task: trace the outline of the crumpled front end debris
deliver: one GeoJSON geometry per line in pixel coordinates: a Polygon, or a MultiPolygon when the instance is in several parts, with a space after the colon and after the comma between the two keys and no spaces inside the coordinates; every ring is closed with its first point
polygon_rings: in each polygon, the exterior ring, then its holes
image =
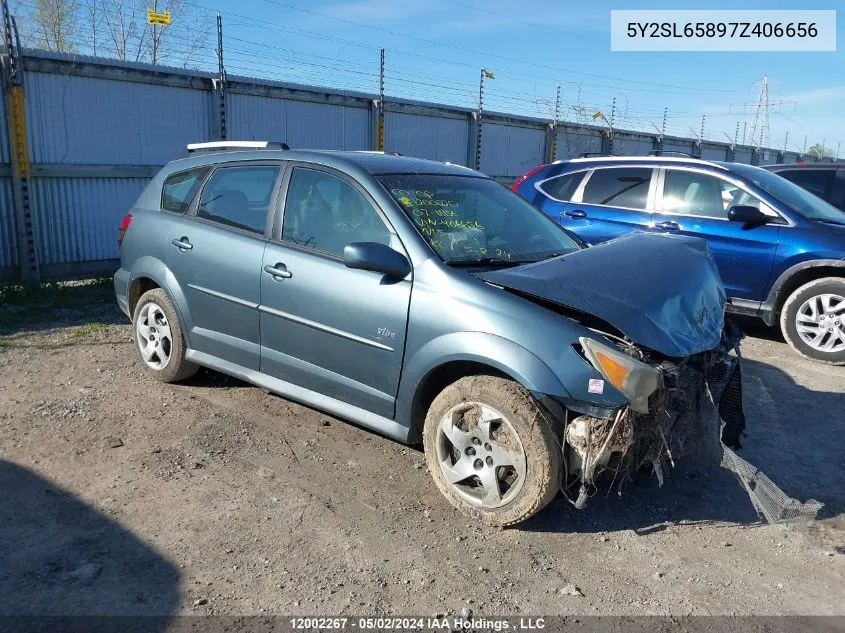
{"type": "Polygon", "coordinates": [[[688,357],[677,363],[664,362],[654,363],[661,371],[661,384],[648,400],[647,413],[640,407],[625,406],[608,419],[582,415],[569,420],[565,428],[563,446],[566,468],[564,491],[572,503],[579,509],[584,507],[601,473],[612,475],[612,486],[620,490],[643,468],[651,469],[662,486],[665,473],[682,457],[690,457],[713,467],[723,467],[734,473],[749,495],[760,516],[773,523],[799,518],[814,518],[823,504],[811,500],[805,503],[789,498],[761,472],[736,454],[746,424],[742,404],[741,356],[738,349],[741,334],[734,324],[727,322],[720,345],[716,349],[688,357]]]}

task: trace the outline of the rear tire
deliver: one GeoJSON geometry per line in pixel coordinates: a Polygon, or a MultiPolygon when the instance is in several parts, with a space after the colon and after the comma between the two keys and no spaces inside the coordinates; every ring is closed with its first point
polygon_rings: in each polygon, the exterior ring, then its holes
{"type": "Polygon", "coordinates": [[[428,469],[438,488],[452,505],[465,514],[491,525],[506,526],[524,521],[545,507],[556,495],[560,487],[562,471],[562,460],[560,440],[527,390],[511,380],[493,376],[480,375],[462,378],[444,389],[434,400],[427,414],[423,431],[423,441],[428,469]]]}
{"type": "Polygon", "coordinates": [[[845,278],[830,277],[812,281],[800,287],[791,294],[782,307],[780,324],[783,335],[790,346],[801,355],[809,359],[834,365],[845,365],[845,278]]]}
{"type": "Polygon", "coordinates": [[[155,288],[144,293],[137,302],[133,316],[133,330],[135,346],[143,365],[149,374],[158,381],[169,383],[181,381],[192,376],[198,371],[199,367],[185,359],[186,346],[184,340],[182,328],[174,304],[165,291],[160,288],[155,288]]]}

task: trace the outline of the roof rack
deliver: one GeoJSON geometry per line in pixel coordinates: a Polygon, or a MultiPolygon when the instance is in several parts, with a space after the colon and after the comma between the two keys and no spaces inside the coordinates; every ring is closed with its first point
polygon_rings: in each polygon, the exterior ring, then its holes
{"type": "Polygon", "coordinates": [[[686,157],[691,158],[698,158],[698,157],[690,153],[680,151],[670,150],[652,150],[647,156],[654,156],[673,155],[686,157]]]}
{"type": "Polygon", "coordinates": [[[281,142],[261,141],[215,141],[211,142],[193,143],[187,145],[187,152],[190,153],[201,151],[228,150],[226,149],[241,150],[247,149],[262,150],[290,150],[289,146],[285,143],[281,142]]]}
{"type": "Polygon", "coordinates": [[[605,156],[610,157],[618,156],[619,155],[602,152],[583,152],[580,157],[582,158],[597,157],[601,157],[605,156]]]}

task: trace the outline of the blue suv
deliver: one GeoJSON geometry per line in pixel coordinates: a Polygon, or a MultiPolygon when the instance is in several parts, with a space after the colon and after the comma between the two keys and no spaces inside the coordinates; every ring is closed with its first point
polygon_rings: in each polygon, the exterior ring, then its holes
{"type": "MultiPolygon", "coordinates": [[[[660,233],[701,237],[707,240],[728,296],[727,311],[760,317],[769,325],[779,324],[786,340],[799,353],[810,359],[845,366],[845,213],[789,181],[769,171],[749,165],[665,156],[639,157],[595,157],[560,161],[533,169],[515,182],[512,189],[589,244],[597,244],[634,232],[660,233]]],[[[679,272],[666,268],[667,277],[679,272]]]]}

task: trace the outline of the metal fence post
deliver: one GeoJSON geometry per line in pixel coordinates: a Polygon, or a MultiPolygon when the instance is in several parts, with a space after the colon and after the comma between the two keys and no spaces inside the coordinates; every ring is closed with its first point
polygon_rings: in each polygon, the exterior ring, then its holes
{"type": "Polygon", "coordinates": [[[471,112],[468,116],[468,125],[469,129],[467,157],[467,166],[477,169],[480,162],[480,146],[478,142],[480,134],[480,122],[478,112],[471,112]]]}
{"type": "Polygon", "coordinates": [[[227,100],[225,87],[226,81],[226,73],[223,58],[223,46],[222,17],[218,12],[217,19],[217,31],[218,45],[217,49],[218,63],[218,74],[217,78],[212,80],[213,116],[213,126],[212,135],[219,140],[227,140],[228,134],[227,100]]]}
{"type": "Polygon", "coordinates": [[[556,159],[556,147],[557,127],[556,123],[549,123],[546,130],[544,154],[546,163],[553,163],[556,159]]]}
{"type": "Polygon", "coordinates": [[[6,101],[6,124],[8,128],[12,169],[13,193],[13,203],[17,229],[20,276],[22,280],[40,282],[40,270],[30,200],[30,170],[27,139],[24,99],[23,69],[16,23],[10,13],[7,0],[2,0],[3,35],[7,51],[0,60],[2,80],[6,101]]]}

